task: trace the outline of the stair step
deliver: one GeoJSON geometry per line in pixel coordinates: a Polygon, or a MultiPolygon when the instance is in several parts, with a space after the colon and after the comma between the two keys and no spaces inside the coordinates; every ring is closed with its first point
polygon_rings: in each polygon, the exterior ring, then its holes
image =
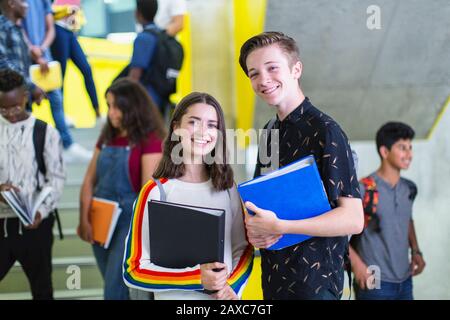
{"type": "MultiPolygon", "coordinates": [[[[62,228],[64,229],[73,228],[71,229],[76,229],[79,223],[79,212],[78,208],[72,209],[68,209],[60,208],[59,206],[58,210],[61,222],[62,228]]],[[[57,234],[57,227],[55,223],[54,230],[55,234],[57,234]]]]}
{"type": "Polygon", "coordinates": [[[71,163],[66,165],[66,182],[71,181],[82,181],[85,175],[88,165],[88,163],[71,163]]]}
{"type": "Polygon", "coordinates": [[[64,186],[63,192],[59,201],[60,204],[68,203],[72,203],[75,201],[79,200],[80,191],[81,185],[79,184],[70,183],[66,183],[64,186]]]}
{"type": "MultiPolygon", "coordinates": [[[[87,289],[102,288],[103,284],[103,281],[93,256],[84,256],[80,257],[75,257],[53,258],[53,273],[52,271],[53,286],[54,290],[68,290],[66,282],[74,273],[67,273],[69,266],[78,266],[80,269],[80,285],[81,289],[87,289]]],[[[6,294],[20,292],[25,292],[29,290],[29,286],[27,278],[20,265],[21,264],[16,263],[6,276],[0,283],[0,294],[6,294]]]]}
{"type": "Polygon", "coordinates": [[[54,236],[55,238],[53,246],[52,255],[55,258],[70,257],[85,256],[89,256],[93,255],[92,246],[88,243],[80,239],[76,232],[76,229],[63,229],[64,239],[60,241],[58,231],[54,228],[54,236]]]}

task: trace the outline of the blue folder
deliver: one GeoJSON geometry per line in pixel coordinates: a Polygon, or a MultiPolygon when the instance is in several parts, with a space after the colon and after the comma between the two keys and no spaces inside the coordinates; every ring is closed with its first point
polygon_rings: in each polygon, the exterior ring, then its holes
{"type": "MultiPolygon", "coordinates": [[[[268,174],[243,183],[238,186],[238,190],[244,202],[249,201],[253,203],[260,208],[273,211],[279,219],[290,220],[299,220],[314,217],[330,211],[331,209],[314,157],[311,155],[297,161],[268,174]]],[[[279,241],[267,249],[272,250],[279,250],[299,243],[311,238],[311,236],[298,234],[285,234],[279,241]]]]}

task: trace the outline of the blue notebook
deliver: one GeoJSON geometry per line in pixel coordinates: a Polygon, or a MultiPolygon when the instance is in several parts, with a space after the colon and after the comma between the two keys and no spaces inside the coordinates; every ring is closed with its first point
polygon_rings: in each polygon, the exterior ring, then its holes
{"type": "MultiPolygon", "coordinates": [[[[311,155],[272,172],[268,174],[243,183],[238,186],[238,190],[244,202],[247,201],[253,202],[257,207],[275,212],[278,218],[288,220],[299,220],[314,217],[332,210],[331,209],[318,169],[313,156],[311,155]]],[[[311,236],[296,234],[285,234],[279,241],[267,249],[272,250],[279,250],[294,245],[311,238],[311,236]]]]}

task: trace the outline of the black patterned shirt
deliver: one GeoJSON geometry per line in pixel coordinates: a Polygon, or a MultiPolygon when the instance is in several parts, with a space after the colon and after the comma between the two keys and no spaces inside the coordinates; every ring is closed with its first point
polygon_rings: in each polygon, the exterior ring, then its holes
{"type": "MultiPolygon", "coordinates": [[[[279,129],[279,168],[309,155],[314,155],[331,207],[337,207],[337,200],[341,197],[360,198],[359,186],[351,151],[346,135],[334,120],[313,106],[307,97],[303,102],[282,121],[276,119],[273,129],[279,129]]],[[[314,237],[297,245],[280,250],[260,250],[262,261],[262,282],[264,299],[314,299],[328,293],[337,298],[342,297],[344,277],[344,265],[347,261],[348,247],[348,237],[314,237]]],[[[258,177],[264,167],[258,159],[254,177],[258,177]]]]}

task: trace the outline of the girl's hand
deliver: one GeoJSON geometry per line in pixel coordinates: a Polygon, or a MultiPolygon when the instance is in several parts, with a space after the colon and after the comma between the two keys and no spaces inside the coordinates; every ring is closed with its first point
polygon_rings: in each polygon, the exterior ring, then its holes
{"type": "Polygon", "coordinates": [[[239,300],[239,298],[232,288],[227,284],[220,290],[216,293],[213,294],[212,297],[218,300],[239,300]]]}
{"type": "Polygon", "coordinates": [[[214,263],[209,263],[200,265],[201,275],[201,282],[204,288],[208,290],[215,291],[220,290],[226,285],[226,281],[228,277],[228,273],[226,265],[223,263],[216,262],[214,263]],[[214,271],[214,269],[220,269],[220,271],[214,271]]]}
{"type": "Polygon", "coordinates": [[[77,233],[79,237],[83,240],[92,244],[94,243],[92,239],[92,228],[91,224],[87,221],[79,224],[79,225],[77,228],[77,233]]]}

